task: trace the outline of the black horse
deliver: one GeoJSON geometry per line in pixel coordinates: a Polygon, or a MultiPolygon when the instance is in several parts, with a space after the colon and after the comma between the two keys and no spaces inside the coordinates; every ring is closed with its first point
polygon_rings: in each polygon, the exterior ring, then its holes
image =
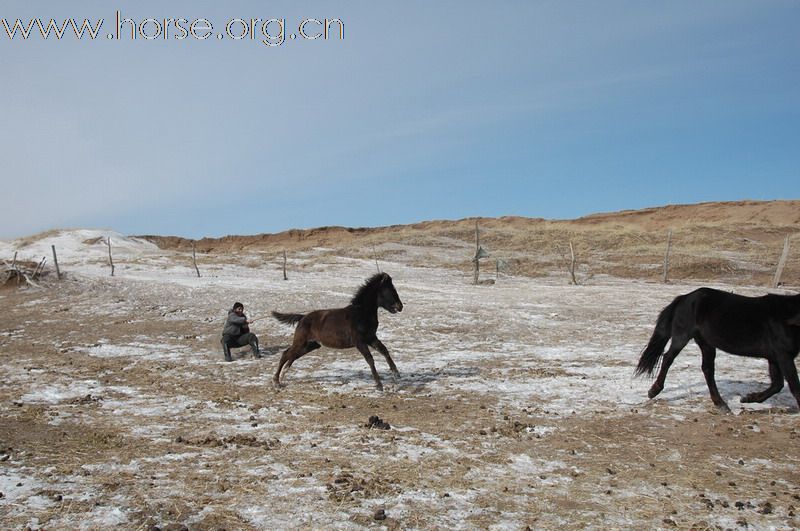
{"type": "Polygon", "coordinates": [[[661,359],[660,372],[648,393],[649,399],[657,396],[663,389],[667,373],[674,360],[690,339],[694,339],[702,353],[702,368],[713,403],[722,410],[729,411],[727,404],[720,396],[714,378],[714,364],[717,348],[732,354],[767,359],[771,383],[767,389],[741,397],[741,402],[761,402],[781,391],[784,377],[800,408],[800,383],[794,361],[800,350],[800,295],[768,295],[760,297],[748,297],[708,288],[701,288],[679,297],[661,311],[651,338],[641,355],[635,374],[651,375],[661,359]],[[671,345],[665,354],[664,349],[671,337],[671,345]]]}
{"type": "Polygon", "coordinates": [[[386,347],[375,335],[378,327],[377,308],[381,307],[392,313],[402,311],[403,305],[389,275],[385,273],[380,273],[373,276],[356,292],[349,305],[343,308],[313,311],[307,314],[290,314],[271,312],[276,319],[286,324],[297,324],[292,344],[282,355],[273,382],[280,386],[282,370],[284,375],[296,359],[322,346],[336,349],[357,348],[367,361],[378,390],[384,390],[376,369],[369,345],[373,347],[383,354],[395,378],[400,375],[386,347]]]}

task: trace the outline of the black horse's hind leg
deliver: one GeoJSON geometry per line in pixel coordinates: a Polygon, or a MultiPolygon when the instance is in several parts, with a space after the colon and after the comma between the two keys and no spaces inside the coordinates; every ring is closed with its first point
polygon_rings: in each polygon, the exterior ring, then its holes
{"type": "Polygon", "coordinates": [[[673,333],[669,350],[663,356],[659,373],[655,381],[648,392],[648,397],[652,399],[656,396],[663,390],[667,373],[672,364],[677,356],[686,345],[690,338],[688,335],[682,336],[677,336],[673,333]]]}
{"type": "Polygon", "coordinates": [[[798,379],[798,375],[794,360],[794,355],[789,353],[783,353],[777,355],[777,360],[779,367],[789,386],[790,390],[798,403],[798,407],[800,408],[800,382],[798,379]]]}
{"type": "Polygon", "coordinates": [[[783,375],[777,362],[772,360],[768,360],[769,364],[769,372],[771,380],[770,386],[765,391],[750,393],[742,397],[740,401],[743,403],[762,402],[781,391],[784,385],[783,379],[783,375]]]}
{"type": "Polygon", "coordinates": [[[375,339],[370,345],[378,350],[385,358],[392,372],[395,379],[399,377],[400,374],[397,368],[390,355],[388,350],[385,346],[379,339],[375,338],[375,339]]]}
{"type": "Polygon", "coordinates": [[[721,410],[729,413],[730,409],[719,393],[715,380],[715,365],[716,349],[708,343],[698,334],[694,338],[701,350],[702,354],[702,370],[705,377],[711,398],[714,404],[721,410]]]}
{"type": "Polygon", "coordinates": [[[383,386],[379,376],[376,370],[373,357],[367,345],[363,343],[359,343],[355,346],[363,356],[367,362],[370,368],[376,387],[379,391],[383,391],[383,386]]]}

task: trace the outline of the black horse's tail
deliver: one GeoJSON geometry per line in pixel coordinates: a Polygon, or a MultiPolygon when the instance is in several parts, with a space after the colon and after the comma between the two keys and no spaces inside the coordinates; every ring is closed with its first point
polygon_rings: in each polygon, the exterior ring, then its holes
{"type": "Polygon", "coordinates": [[[303,314],[290,314],[273,311],[272,316],[279,321],[285,324],[293,325],[298,323],[305,315],[303,314]]]}
{"type": "Polygon", "coordinates": [[[638,365],[635,371],[635,375],[638,376],[646,373],[651,376],[663,356],[664,350],[672,335],[672,326],[673,316],[676,308],[685,296],[679,296],[671,303],[660,312],[655,328],[649,342],[642,352],[638,365]]]}

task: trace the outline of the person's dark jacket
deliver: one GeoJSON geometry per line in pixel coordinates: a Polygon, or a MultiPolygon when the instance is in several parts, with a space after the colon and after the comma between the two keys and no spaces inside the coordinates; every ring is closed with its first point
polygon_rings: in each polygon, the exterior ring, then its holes
{"type": "Polygon", "coordinates": [[[223,335],[232,336],[241,336],[242,334],[249,333],[249,328],[246,323],[247,319],[244,314],[238,315],[234,310],[229,310],[227,319],[223,331],[223,335]]]}

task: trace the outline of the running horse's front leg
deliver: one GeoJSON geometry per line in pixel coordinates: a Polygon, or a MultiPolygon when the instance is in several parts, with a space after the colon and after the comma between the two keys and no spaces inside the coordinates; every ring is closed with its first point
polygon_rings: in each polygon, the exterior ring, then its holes
{"type": "Polygon", "coordinates": [[[363,356],[367,362],[369,366],[374,380],[376,385],[377,390],[383,391],[383,386],[379,376],[376,370],[373,357],[368,347],[365,343],[359,341],[356,345],[356,347],[363,356]]]}
{"type": "Polygon", "coordinates": [[[395,382],[401,376],[394,362],[390,355],[388,350],[382,342],[376,337],[370,345],[378,350],[383,355],[387,362],[392,372],[393,378],[395,382]]]}

